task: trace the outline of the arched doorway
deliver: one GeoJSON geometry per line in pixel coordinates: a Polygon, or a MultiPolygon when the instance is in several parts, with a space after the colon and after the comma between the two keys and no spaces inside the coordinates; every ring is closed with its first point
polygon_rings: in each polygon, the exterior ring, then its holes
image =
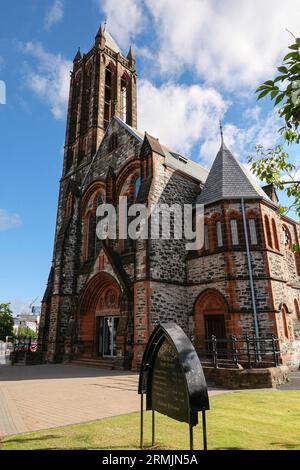
{"type": "Polygon", "coordinates": [[[210,349],[210,343],[206,343],[207,340],[211,340],[213,334],[219,340],[227,337],[227,332],[226,321],[228,318],[228,306],[226,301],[222,294],[215,290],[207,290],[200,294],[195,303],[194,312],[194,330],[196,342],[199,348],[203,348],[207,349],[207,344],[210,349]]]}
{"type": "MultiPolygon", "coordinates": [[[[116,280],[110,275],[106,273],[99,273],[91,279],[85,288],[81,296],[80,302],[79,319],[79,341],[80,349],[79,353],[81,357],[114,359],[118,354],[118,347],[122,342],[122,338],[120,338],[120,328],[121,319],[127,320],[126,312],[121,311],[121,297],[122,295],[120,287],[116,280]]],[[[126,327],[122,334],[126,336],[126,327]]]]}

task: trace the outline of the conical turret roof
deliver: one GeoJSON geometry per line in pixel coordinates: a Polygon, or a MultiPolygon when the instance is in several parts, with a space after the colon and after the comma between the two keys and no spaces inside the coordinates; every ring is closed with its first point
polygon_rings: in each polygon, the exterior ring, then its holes
{"type": "Polygon", "coordinates": [[[272,202],[260,186],[255,181],[247,171],[237,160],[226,146],[222,138],[222,143],[220,148],[214,161],[206,181],[202,192],[198,198],[197,203],[202,204],[208,204],[226,199],[239,199],[243,198],[254,199],[264,199],[272,202]]]}

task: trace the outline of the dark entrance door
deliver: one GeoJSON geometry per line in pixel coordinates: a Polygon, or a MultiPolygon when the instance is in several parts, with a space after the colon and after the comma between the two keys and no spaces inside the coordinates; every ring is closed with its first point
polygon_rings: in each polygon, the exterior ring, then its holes
{"type": "Polygon", "coordinates": [[[219,340],[220,339],[226,338],[225,321],[224,315],[206,315],[205,318],[205,329],[206,337],[207,339],[211,339],[212,335],[216,336],[219,340]]]}
{"type": "MultiPolygon", "coordinates": [[[[206,340],[211,340],[213,335],[218,339],[216,340],[226,339],[225,319],[224,315],[207,315],[204,317],[205,321],[205,334],[206,340]]],[[[217,342],[218,357],[222,357],[226,356],[227,350],[227,346],[226,342],[218,341],[217,342]]],[[[212,349],[212,343],[211,341],[207,343],[207,348],[210,352],[212,349]]]]}

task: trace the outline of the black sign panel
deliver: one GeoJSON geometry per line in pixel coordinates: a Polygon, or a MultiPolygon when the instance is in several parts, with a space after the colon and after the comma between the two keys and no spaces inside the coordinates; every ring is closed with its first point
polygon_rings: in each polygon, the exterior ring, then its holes
{"type": "Polygon", "coordinates": [[[154,360],[153,368],[151,392],[152,398],[152,409],[179,421],[189,422],[190,418],[189,413],[189,401],[187,393],[187,388],[185,378],[180,365],[177,352],[172,345],[165,339],[164,339],[158,351],[154,360]]]}
{"type": "Polygon", "coordinates": [[[139,384],[139,394],[146,394],[147,402],[147,409],[157,411],[179,421],[188,422],[190,426],[194,426],[198,424],[198,411],[204,411],[209,409],[209,404],[206,381],[203,372],[201,364],[197,354],[193,346],[188,338],[181,328],[176,323],[170,323],[166,324],[161,324],[157,326],[150,337],[143,356],[139,384]]]}

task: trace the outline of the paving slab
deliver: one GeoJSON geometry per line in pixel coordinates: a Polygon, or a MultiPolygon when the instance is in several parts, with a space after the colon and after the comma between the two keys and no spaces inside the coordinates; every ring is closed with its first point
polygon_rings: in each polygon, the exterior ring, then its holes
{"type": "Polygon", "coordinates": [[[289,390],[291,391],[296,390],[300,390],[300,370],[296,371],[293,371],[289,377],[289,382],[288,382],[283,385],[279,387],[279,390],[289,390]]]}
{"type": "MultiPolygon", "coordinates": [[[[138,411],[140,407],[140,401],[137,393],[138,383],[138,373],[129,371],[113,371],[75,365],[62,365],[15,366],[0,366],[0,436],[5,436],[92,421],[99,419],[138,411]]],[[[212,389],[208,392],[212,395],[226,392],[224,390],[212,389]]]]}

